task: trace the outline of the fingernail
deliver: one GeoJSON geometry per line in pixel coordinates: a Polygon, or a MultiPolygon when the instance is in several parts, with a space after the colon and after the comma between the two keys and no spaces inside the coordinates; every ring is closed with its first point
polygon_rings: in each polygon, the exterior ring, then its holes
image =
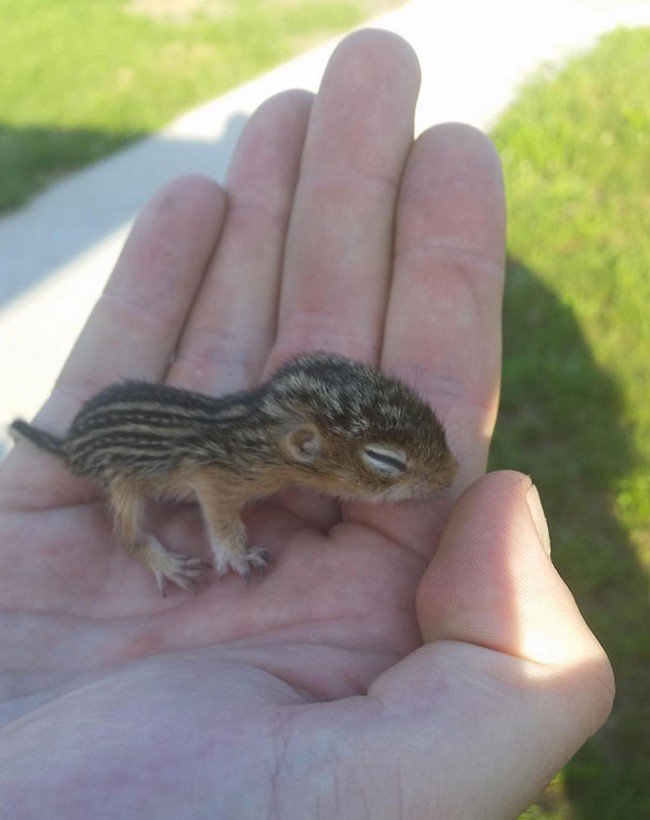
{"type": "Polygon", "coordinates": [[[527,502],[531,516],[538,534],[540,541],[546,555],[550,558],[551,552],[550,536],[547,523],[537,488],[533,483],[527,493],[527,502]]]}

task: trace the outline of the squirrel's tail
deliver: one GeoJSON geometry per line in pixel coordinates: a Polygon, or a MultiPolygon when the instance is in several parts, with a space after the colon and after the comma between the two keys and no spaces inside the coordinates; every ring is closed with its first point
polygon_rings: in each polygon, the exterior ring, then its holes
{"type": "Polygon", "coordinates": [[[31,425],[21,419],[17,419],[9,426],[9,432],[16,438],[22,437],[28,440],[40,448],[44,449],[62,458],[65,457],[63,446],[63,439],[59,438],[36,427],[31,425]]]}

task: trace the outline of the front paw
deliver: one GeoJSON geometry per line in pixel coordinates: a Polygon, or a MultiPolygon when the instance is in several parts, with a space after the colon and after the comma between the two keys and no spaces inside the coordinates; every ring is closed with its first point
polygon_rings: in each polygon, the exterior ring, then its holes
{"type": "Polygon", "coordinates": [[[221,579],[231,570],[240,575],[249,582],[255,572],[261,579],[272,560],[272,556],[268,550],[261,548],[254,548],[242,553],[229,553],[223,552],[215,556],[215,570],[221,579]]]}

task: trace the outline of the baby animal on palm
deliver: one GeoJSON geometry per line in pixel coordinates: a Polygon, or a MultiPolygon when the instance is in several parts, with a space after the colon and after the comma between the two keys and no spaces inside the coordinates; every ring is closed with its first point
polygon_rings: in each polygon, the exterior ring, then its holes
{"type": "Polygon", "coordinates": [[[164,385],[130,381],[109,386],[87,401],[75,417],[64,439],[17,419],[11,426],[11,432],[64,459],[72,473],[96,479],[108,495],[122,543],[127,551],[152,571],[163,595],[167,580],[187,589],[203,579],[210,566],[202,560],[171,552],[143,528],[144,505],[146,498],[197,499],[207,528],[216,571],[221,577],[230,569],[248,578],[253,570],[263,571],[270,560],[267,550],[248,547],[240,513],[247,503],[293,485],[305,485],[340,498],[378,502],[422,498],[453,482],[457,469],[442,426],[431,409],[411,388],[371,367],[334,354],[311,353],[286,363],[264,384],[252,390],[217,398],[164,385]]]}

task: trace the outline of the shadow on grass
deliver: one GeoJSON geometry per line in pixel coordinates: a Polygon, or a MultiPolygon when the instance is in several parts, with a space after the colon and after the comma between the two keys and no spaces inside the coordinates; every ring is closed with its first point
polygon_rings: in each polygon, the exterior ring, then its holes
{"type": "MultiPolygon", "coordinates": [[[[510,467],[529,473],[538,486],[549,520],[555,565],[571,589],[586,620],[608,652],[617,680],[617,701],[610,721],[565,768],[564,792],[572,807],[571,817],[609,819],[647,816],[647,775],[650,756],[647,733],[647,672],[642,659],[647,628],[646,579],[633,547],[614,513],[614,495],[618,482],[632,469],[636,459],[630,437],[623,426],[623,400],[613,379],[595,361],[572,312],[535,275],[514,260],[509,260],[504,309],[504,374],[500,414],[491,455],[490,469],[510,467]]],[[[536,805],[552,812],[557,790],[550,789],[536,805]]]]}
{"type": "Polygon", "coordinates": [[[227,119],[217,137],[193,140],[158,134],[142,139],[144,135],[136,132],[110,132],[33,127],[18,129],[0,124],[0,204],[15,204],[54,179],[92,161],[89,167],[64,179],[19,211],[0,215],[0,307],[61,267],[129,222],[157,189],[176,176],[189,173],[203,173],[223,182],[237,140],[246,120],[245,114],[236,114],[227,119]]]}
{"type": "Polygon", "coordinates": [[[105,132],[91,129],[65,129],[54,127],[25,126],[21,128],[0,122],[0,215],[26,204],[33,195],[65,175],[109,155],[146,136],[146,132],[128,131],[105,132]]]}

